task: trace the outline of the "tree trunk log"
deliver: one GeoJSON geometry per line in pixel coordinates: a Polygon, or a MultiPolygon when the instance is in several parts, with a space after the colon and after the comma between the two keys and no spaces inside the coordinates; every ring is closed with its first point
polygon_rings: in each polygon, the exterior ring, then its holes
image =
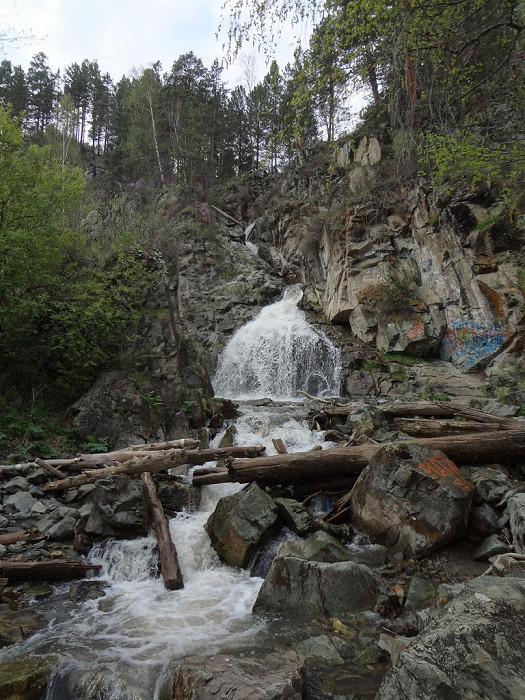
{"type": "Polygon", "coordinates": [[[46,484],[43,488],[44,491],[53,491],[62,490],[83,485],[88,483],[92,483],[106,476],[117,474],[125,474],[129,475],[140,474],[144,472],[154,473],[172,468],[187,463],[186,454],[185,450],[170,450],[168,451],[155,452],[141,457],[135,456],[127,461],[117,466],[93,470],[82,474],[46,484]]]}
{"type": "Polygon", "coordinates": [[[271,440],[277,453],[280,454],[288,454],[288,451],[282,439],[280,438],[276,438],[271,440]]]}
{"type": "Polygon", "coordinates": [[[187,463],[191,465],[200,465],[210,461],[214,461],[232,456],[237,457],[255,458],[260,456],[265,450],[265,446],[231,446],[233,447],[214,448],[195,450],[186,450],[187,463]]]}
{"type": "Polygon", "coordinates": [[[398,429],[407,434],[414,437],[435,437],[473,433],[484,433],[498,429],[504,429],[503,426],[499,426],[485,422],[442,420],[437,420],[414,418],[394,418],[394,422],[398,429]]]}
{"type": "Polygon", "coordinates": [[[167,519],[160,501],[157,494],[156,486],[150,473],[145,472],[140,475],[147,488],[149,496],[151,512],[158,546],[162,574],[164,582],[165,588],[169,590],[177,590],[184,587],[183,579],[178,560],[177,552],[170,533],[167,519]]]}
{"type": "MultiPolygon", "coordinates": [[[[317,452],[302,452],[256,458],[249,460],[230,460],[228,464],[229,480],[244,483],[255,481],[267,485],[282,483],[293,484],[315,479],[325,481],[333,477],[348,477],[361,471],[375,454],[386,445],[396,443],[370,444],[325,450],[317,452]]],[[[520,430],[502,430],[483,433],[440,437],[422,438],[403,441],[412,444],[418,444],[431,450],[441,450],[453,461],[459,464],[476,464],[494,461],[500,462],[521,459],[525,450],[525,428],[520,430]]],[[[194,483],[204,484],[223,483],[227,480],[225,473],[198,478],[194,483]]]]}
{"type": "Polygon", "coordinates": [[[60,561],[17,562],[13,561],[0,561],[0,577],[5,577],[11,580],[65,580],[83,577],[89,572],[93,571],[98,572],[100,565],[86,564],[80,562],[60,561]]]}

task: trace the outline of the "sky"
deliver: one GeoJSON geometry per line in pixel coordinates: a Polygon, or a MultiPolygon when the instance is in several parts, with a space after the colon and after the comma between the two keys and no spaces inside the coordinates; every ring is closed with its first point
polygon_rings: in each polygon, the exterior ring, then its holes
{"type": "MultiPolygon", "coordinates": [[[[134,67],[140,70],[160,60],[164,71],[170,71],[173,62],[181,55],[192,50],[208,69],[216,57],[221,63],[225,56],[222,46],[226,40],[226,29],[217,34],[221,19],[223,0],[0,0],[0,34],[13,39],[0,42],[0,59],[7,59],[26,70],[32,57],[40,51],[46,54],[51,71],[62,70],[75,62],[80,63],[85,59],[98,61],[101,72],[109,72],[115,84],[124,75],[129,75],[134,67]]],[[[294,45],[289,28],[287,35],[281,39],[274,56],[282,69],[292,59],[294,45]]],[[[241,54],[245,61],[255,60],[258,81],[268,72],[264,58],[249,45],[241,54]]],[[[243,61],[237,61],[232,67],[226,67],[222,77],[232,88],[243,81],[243,61]]],[[[226,28],[227,19],[221,23],[226,28]]],[[[308,30],[302,30],[304,38],[308,30]]]]}

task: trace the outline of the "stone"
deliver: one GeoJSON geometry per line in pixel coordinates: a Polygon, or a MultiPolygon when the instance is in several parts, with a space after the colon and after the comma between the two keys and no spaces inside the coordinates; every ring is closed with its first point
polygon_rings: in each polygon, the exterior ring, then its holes
{"type": "Polygon", "coordinates": [[[73,539],[77,522],[79,517],[77,509],[61,506],[52,511],[46,516],[40,519],[37,525],[39,532],[47,535],[49,539],[58,541],[69,539],[73,539]]]}
{"type": "Polygon", "coordinates": [[[525,637],[523,629],[525,610],[525,580],[511,577],[498,578],[483,575],[467,583],[461,593],[453,599],[400,656],[395,666],[385,675],[375,700],[463,700],[467,698],[471,700],[521,700],[525,695],[525,678],[523,674],[523,660],[525,653],[525,637]]]}
{"type": "Polygon", "coordinates": [[[235,493],[220,499],[214,511],[207,521],[204,527],[210,538],[212,545],[217,553],[224,561],[232,566],[241,567],[246,567],[254,553],[278,531],[278,507],[272,498],[254,482],[235,493]]]}
{"type": "Polygon", "coordinates": [[[321,660],[324,664],[333,665],[342,664],[344,661],[338,649],[328,635],[320,635],[320,636],[309,638],[296,645],[295,649],[300,656],[304,659],[312,658],[316,660],[321,660]]]}
{"type": "Polygon", "coordinates": [[[10,645],[21,641],[28,637],[47,623],[47,617],[42,613],[32,608],[24,608],[14,611],[10,611],[4,614],[0,618],[0,647],[10,645]]]}
{"type": "Polygon", "coordinates": [[[304,536],[310,531],[312,524],[312,519],[310,515],[302,504],[294,499],[282,498],[275,499],[279,509],[279,516],[284,525],[300,536],[304,536]]]}
{"type": "Polygon", "coordinates": [[[82,603],[88,600],[96,599],[104,596],[105,594],[104,589],[109,585],[107,582],[98,580],[91,580],[87,579],[73,583],[70,587],[68,595],[70,600],[75,603],[82,603]]]}
{"type": "Polygon", "coordinates": [[[200,490],[187,483],[167,483],[159,482],[157,491],[159,499],[166,510],[173,512],[179,512],[184,509],[193,510],[197,508],[200,502],[200,490]]]}
{"type": "Polygon", "coordinates": [[[377,581],[372,571],[367,567],[349,560],[351,554],[334,539],[324,533],[317,533],[309,539],[283,543],[273,562],[260,590],[254,606],[254,612],[261,612],[307,616],[345,616],[352,612],[373,608],[377,598],[377,581]]]}
{"type": "Polygon", "coordinates": [[[48,658],[33,658],[20,656],[0,664],[0,697],[6,700],[39,700],[44,696],[46,688],[54,671],[56,661],[48,658]]]}
{"type": "Polygon", "coordinates": [[[91,496],[93,507],[84,527],[85,532],[90,534],[104,537],[111,536],[119,538],[128,538],[132,536],[144,536],[148,534],[149,524],[149,504],[145,485],[141,480],[133,479],[126,475],[119,474],[104,478],[97,481],[91,496]]]}
{"type": "Polygon", "coordinates": [[[357,528],[365,531],[377,542],[400,550],[412,556],[422,556],[444,545],[465,533],[474,487],[470,482],[460,476],[458,468],[442,453],[428,450],[420,446],[407,443],[397,443],[383,448],[373,457],[368,466],[360,475],[352,491],[351,504],[351,521],[357,528]]]}
{"type": "Polygon", "coordinates": [[[488,504],[484,503],[479,506],[472,507],[469,519],[469,529],[486,536],[492,535],[498,533],[501,529],[498,516],[494,510],[488,504]]]}
{"type": "Polygon", "coordinates": [[[435,597],[436,595],[437,588],[436,584],[428,579],[418,576],[413,576],[410,582],[405,603],[405,608],[409,610],[414,610],[420,608],[429,606],[435,597]]]}
{"type": "Polygon", "coordinates": [[[507,508],[510,520],[509,522],[515,548],[518,553],[525,554],[525,493],[520,493],[510,498],[507,504],[507,508]]]}
{"type": "Polygon", "coordinates": [[[19,491],[7,497],[4,501],[4,508],[6,513],[17,513],[22,516],[27,517],[31,516],[31,511],[37,501],[31,494],[25,491],[19,491]]]}
{"type": "Polygon", "coordinates": [[[8,493],[14,493],[18,491],[28,491],[31,485],[29,481],[25,477],[17,476],[7,482],[3,485],[3,489],[8,493]]]}
{"type": "Polygon", "coordinates": [[[211,698],[228,698],[228,700],[301,700],[303,696],[304,684],[302,676],[302,662],[296,652],[284,651],[259,654],[255,657],[219,654],[209,657],[189,657],[177,671],[174,677],[170,697],[174,700],[207,700],[211,698]]]}
{"type": "Polygon", "coordinates": [[[381,633],[379,638],[378,645],[379,648],[387,652],[390,656],[392,664],[395,665],[399,657],[413,640],[412,638],[401,636],[393,636],[385,633],[381,633]]]}
{"type": "Polygon", "coordinates": [[[474,502],[479,504],[483,502],[498,505],[503,505],[508,500],[515,490],[508,476],[501,471],[488,467],[468,467],[461,470],[462,475],[474,484],[476,488],[474,496],[474,502]]]}
{"type": "Polygon", "coordinates": [[[483,540],[472,555],[472,559],[475,561],[482,561],[487,560],[491,557],[510,551],[509,545],[500,538],[497,534],[493,534],[483,540]]]}

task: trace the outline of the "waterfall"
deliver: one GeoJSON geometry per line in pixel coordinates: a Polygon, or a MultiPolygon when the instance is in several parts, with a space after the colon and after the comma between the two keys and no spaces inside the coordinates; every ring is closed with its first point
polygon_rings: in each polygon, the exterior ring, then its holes
{"type": "Polygon", "coordinates": [[[298,389],[319,397],[339,395],[341,378],[341,363],[340,352],[327,337],[308,323],[304,312],[297,307],[303,293],[300,285],[295,285],[286,289],[281,300],[262,309],[258,315],[239,329],[225,347],[220,357],[213,382],[215,395],[241,400],[246,400],[265,397],[277,400],[298,400],[298,389]]]}

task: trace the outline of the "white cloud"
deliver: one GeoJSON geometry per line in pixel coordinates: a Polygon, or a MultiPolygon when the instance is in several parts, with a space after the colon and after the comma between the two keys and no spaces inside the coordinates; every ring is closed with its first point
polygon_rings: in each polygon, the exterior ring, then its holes
{"type": "MultiPolygon", "coordinates": [[[[209,67],[215,58],[223,62],[224,56],[222,46],[227,38],[225,28],[217,40],[216,33],[221,17],[223,0],[91,0],[1,0],[0,21],[8,36],[33,34],[35,39],[3,43],[3,56],[26,69],[33,55],[40,51],[46,54],[52,71],[62,70],[72,63],[97,59],[102,72],[109,72],[115,82],[136,67],[147,66],[160,59],[165,71],[169,71],[174,60],[184,53],[192,51],[209,67]]],[[[292,58],[294,41],[289,36],[282,39],[275,55],[281,67],[292,58]]],[[[233,86],[241,79],[242,69],[237,65],[224,72],[233,86]]],[[[259,78],[266,72],[264,57],[257,55],[259,78]]]]}

